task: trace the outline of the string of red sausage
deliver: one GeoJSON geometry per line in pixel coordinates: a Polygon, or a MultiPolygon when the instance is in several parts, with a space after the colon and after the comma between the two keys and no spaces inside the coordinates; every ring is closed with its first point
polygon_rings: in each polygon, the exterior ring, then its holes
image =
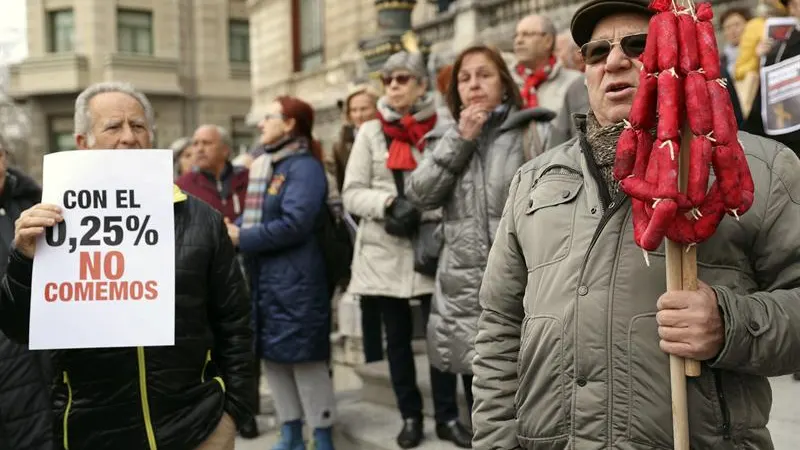
{"type": "Polygon", "coordinates": [[[670,0],[653,0],[649,7],[658,13],[651,18],[644,52],[640,58],[643,66],[635,99],[625,128],[618,142],[614,171],[615,178],[620,181],[621,189],[632,198],[634,234],[637,245],[646,251],[656,251],[665,237],[684,245],[694,245],[710,238],[726,213],[738,218],[752,206],[754,186],[742,146],[737,137],[738,128],[725,81],[720,78],[720,64],[712,19],[713,13],[709,2],[687,8],[679,7],[670,0]],[[685,124],[691,132],[688,180],[686,192],[679,192],[678,184],[681,131],[685,124]],[[716,177],[709,189],[710,167],[716,177]],[[650,133],[655,126],[655,137],[650,133]]]}

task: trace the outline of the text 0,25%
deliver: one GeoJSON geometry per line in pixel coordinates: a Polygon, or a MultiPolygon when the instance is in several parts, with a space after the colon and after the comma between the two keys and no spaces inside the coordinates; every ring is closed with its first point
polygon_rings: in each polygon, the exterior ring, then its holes
{"type": "Polygon", "coordinates": [[[142,242],[147,245],[154,245],[158,243],[159,237],[158,231],[154,229],[148,229],[150,215],[146,215],[141,218],[135,215],[124,217],[120,216],[107,216],[103,217],[91,216],[84,216],[80,222],[79,233],[80,237],[76,236],[68,237],[67,224],[63,221],[54,226],[46,229],[45,238],[48,245],[52,247],[59,247],[68,241],[69,253],[73,253],[78,245],[89,247],[102,245],[113,246],[121,245],[127,232],[135,235],[132,245],[137,246],[142,242]]]}

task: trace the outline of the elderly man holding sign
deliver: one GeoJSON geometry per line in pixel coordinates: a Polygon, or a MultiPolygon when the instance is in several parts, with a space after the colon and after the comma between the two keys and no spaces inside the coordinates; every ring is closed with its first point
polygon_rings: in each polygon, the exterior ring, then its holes
{"type": "MultiPolygon", "coordinates": [[[[630,123],[634,124],[635,98],[652,83],[646,49],[657,42],[659,50],[677,49],[676,34],[653,29],[649,4],[640,0],[590,0],[576,11],[570,28],[586,62],[586,78],[591,110],[579,119],[579,136],[524,165],[514,178],[487,265],[480,295],[482,309],[475,344],[474,377],[473,448],[480,450],[559,449],[695,449],[774,448],[767,426],[771,404],[769,377],[795,372],[800,366],[800,226],[800,162],[792,151],[776,142],[739,132],[743,150],[742,162],[752,176],[755,197],[746,215],[727,195],[710,211],[702,197],[703,218],[672,214],[678,224],[718,218],[707,240],[695,240],[700,289],[676,289],[665,273],[673,253],[649,225],[644,236],[655,234],[657,239],[643,239],[638,206],[649,208],[653,202],[631,201],[625,186],[630,180],[616,171],[617,143],[630,123]],[[670,362],[675,356],[702,362],[701,373],[684,384],[688,400],[689,436],[674,433],[670,362]],[[650,251],[648,268],[641,249],[650,251]]],[[[688,71],[692,78],[709,76],[708,86],[722,99],[728,95],[711,72],[719,58],[707,42],[713,42],[713,25],[699,14],[702,4],[697,5],[698,16],[682,13],[690,26],[698,25],[698,39],[687,42],[703,53],[704,72],[688,71]],[[708,39],[699,46],[701,30],[708,39]]],[[[664,79],[686,70],[658,69],[658,139],[662,139],[662,123],[681,110],[662,104],[664,79]]],[[[724,132],[717,124],[731,124],[732,113],[714,119],[714,142],[739,150],[735,124],[724,132]]],[[[658,174],[675,176],[670,150],[658,147],[658,174]]],[[[708,163],[693,165],[704,178],[700,188],[710,184],[708,163]]],[[[731,188],[726,174],[715,161],[714,174],[731,188]]],[[[690,118],[700,110],[711,110],[711,102],[687,110],[690,118]]],[[[669,25],[676,17],[671,12],[659,17],[669,25]]],[[[724,102],[716,101],[712,107],[726,112],[724,102]]],[[[637,157],[634,174],[644,173],[637,157]]],[[[652,119],[642,133],[657,127],[652,119]]],[[[696,104],[698,99],[687,96],[687,105],[696,104]]]]}
{"type": "MultiPolygon", "coordinates": [[[[124,288],[114,270],[122,271],[122,266],[92,264],[92,252],[81,252],[81,279],[97,280],[102,272],[112,281],[95,281],[88,290],[79,291],[86,281],[58,283],[58,289],[39,288],[33,262],[45,264],[45,251],[54,248],[53,227],[60,233],[79,228],[74,222],[64,226],[68,211],[51,204],[39,204],[23,212],[16,225],[14,242],[7,273],[0,287],[0,328],[14,340],[25,342],[40,338],[31,325],[32,309],[41,308],[66,307],[64,315],[83,308],[101,307],[110,320],[111,309],[127,308],[133,322],[139,309],[165,301],[174,317],[167,332],[174,345],[129,347],[108,332],[107,343],[51,345],[57,377],[53,393],[54,410],[58,419],[57,442],[66,449],[205,449],[233,449],[236,429],[253,417],[245,399],[254,384],[250,307],[239,268],[221,215],[203,202],[174,188],[165,210],[174,212],[174,308],[172,302],[172,279],[162,283],[131,281],[124,288]]],[[[147,98],[125,83],[102,83],[87,88],[76,100],[75,122],[77,147],[83,150],[108,150],[151,149],[155,116],[147,98]]],[[[128,255],[127,270],[142,273],[148,268],[135,267],[134,257],[161,240],[172,252],[172,227],[146,230],[144,222],[152,217],[131,215],[116,225],[116,217],[103,216],[108,229],[97,232],[107,246],[116,245],[128,231],[141,231],[128,255]]],[[[109,202],[116,202],[116,207],[137,208],[144,202],[131,191],[117,190],[111,195],[113,182],[98,175],[96,185],[109,191],[109,202]]],[[[89,201],[101,203],[104,197],[68,196],[69,190],[63,194],[65,209],[89,201]]],[[[171,275],[172,263],[165,258],[144,264],[171,275]]],[[[72,255],[77,239],[73,237],[56,250],[72,255]]],[[[59,182],[56,172],[49,175],[45,163],[45,186],[59,182]]],[[[62,328],[62,340],[75,340],[76,331],[62,328]]],[[[140,326],[150,331],[149,323],[164,318],[151,315],[140,326]]],[[[151,227],[167,222],[153,214],[151,227]]],[[[51,271],[56,277],[71,270],[66,267],[51,271]]],[[[121,165],[132,152],[118,152],[121,165]]],[[[101,154],[76,152],[75,158],[101,154]]],[[[93,241],[84,234],[81,247],[93,241]]],[[[171,178],[165,159],[164,176],[171,178]]],[[[104,214],[104,206],[91,214],[104,214]]],[[[144,170],[133,176],[148,177],[144,170]]]]}

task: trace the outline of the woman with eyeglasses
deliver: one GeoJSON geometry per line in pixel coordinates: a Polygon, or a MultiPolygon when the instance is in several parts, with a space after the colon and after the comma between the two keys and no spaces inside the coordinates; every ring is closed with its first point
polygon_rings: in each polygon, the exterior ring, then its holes
{"type": "Polygon", "coordinates": [[[331,307],[324,259],[316,231],[321,228],[326,200],[327,182],[321,160],[321,146],[312,137],[314,113],[310,105],[298,98],[282,96],[269,105],[267,113],[259,124],[264,153],[253,161],[250,168],[245,211],[241,219],[241,227],[228,223],[229,237],[245,256],[250,281],[256,331],[256,353],[264,362],[263,366],[281,425],[280,440],[272,450],[305,450],[303,427],[304,420],[311,430],[315,450],[333,450],[332,428],[335,418],[335,400],[328,362],[330,358],[330,319],[331,307]]]}
{"type": "MultiPolygon", "coordinates": [[[[421,213],[405,198],[402,180],[417,167],[425,149],[423,138],[437,124],[436,107],[433,96],[427,92],[428,82],[426,68],[421,54],[402,51],[391,56],[381,69],[386,93],[378,102],[378,119],[364,123],[357,134],[346,169],[342,195],[345,210],[361,219],[356,237],[349,290],[353,295],[360,295],[365,302],[375,302],[381,310],[386,336],[386,349],[392,383],[403,422],[396,444],[403,448],[417,447],[423,439],[423,424],[422,397],[416,383],[416,373],[411,343],[413,335],[412,299],[420,301],[425,316],[429,310],[434,284],[432,276],[416,271],[412,238],[418,233],[421,223],[439,220],[440,212],[421,213]]],[[[456,378],[431,366],[430,373],[438,438],[450,441],[463,448],[469,448],[472,435],[459,423],[456,402],[456,378]]]]}

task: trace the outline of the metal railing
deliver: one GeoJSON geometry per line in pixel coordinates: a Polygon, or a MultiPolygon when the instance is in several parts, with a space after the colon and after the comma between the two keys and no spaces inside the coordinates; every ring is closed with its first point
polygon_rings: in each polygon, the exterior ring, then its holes
{"type": "Polygon", "coordinates": [[[454,26],[455,12],[450,11],[448,12],[439,14],[430,20],[415,27],[414,30],[419,36],[423,42],[436,43],[446,41],[452,39],[454,35],[454,26]]]}
{"type": "Polygon", "coordinates": [[[487,0],[477,5],[481,23],[481,28],[493,27],[510,23],[515,23],[527,15],[538,9],[544,9],[542,4],[547,3],[555,3],[555,0],[534,0],[539,4],[539,8],[534,8],[534,2],[530,0],[487,0]]]}

